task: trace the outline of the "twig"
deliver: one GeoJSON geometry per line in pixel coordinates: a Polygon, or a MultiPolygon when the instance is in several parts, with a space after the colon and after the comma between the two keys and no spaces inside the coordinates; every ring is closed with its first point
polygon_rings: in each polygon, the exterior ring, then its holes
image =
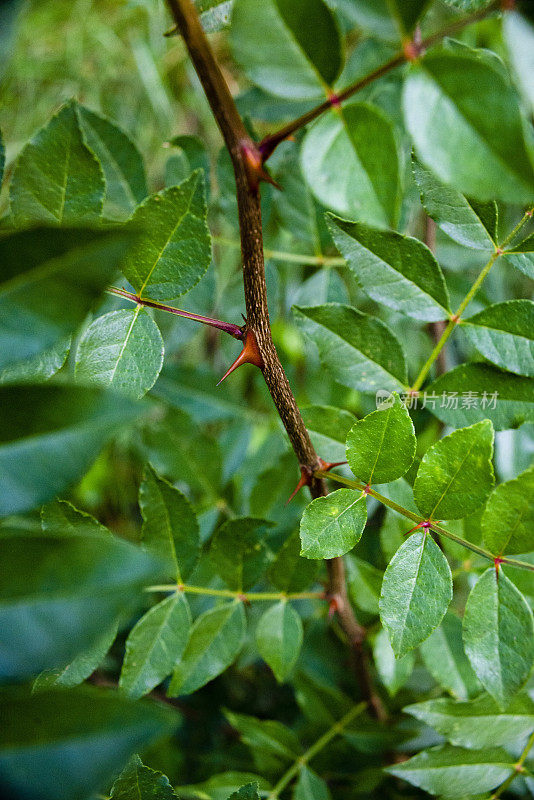
{"type": "MultiPolygon", "coordinates": [[[[167,0],[175,22],[182,35],[215,118],[222,133],[233,164],[236,186],[243,270],[244,291],[247,317],[245,332],[253,335],[261,357],[261,371],[300,465],[313,474],[320,464],[272,340],[267,301],[259,182],[264,177],[261,151],[248,135],[201,25],[196,10],[190,0],[167,0]]],[[[379,699],[372,687],[372,679],[363,655],[362,642],[365,632],[356,619],[348,598],[342,559],[329,561],[330,591],[343,615],[339,617],[352,646],[360,678],[365,673],[367,678],[360,688],[376,714],[384,715],[379,699]]],[[[324,480],[312,477],[310,489],[313,498],[328,493],[324,480]]]]}

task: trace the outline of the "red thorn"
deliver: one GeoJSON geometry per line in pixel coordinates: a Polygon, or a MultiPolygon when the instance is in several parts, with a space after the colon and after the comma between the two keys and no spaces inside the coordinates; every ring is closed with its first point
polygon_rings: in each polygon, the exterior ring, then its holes
{"type": "Polygon", "coordinates": [[[332,619],[335,613],[339,612],[343,605],[343,601],[339,595],[329,596],[328,618],[332,619]]]}
{"type": "Polygon", "coordinates": [[[319,462],[321,471],[328,471],[333,468],[337,466],[343,465],[348,463],[347,461],[333,462],[328,462],[324,461],[321,457],[317,457],[319,462]]]}
{"type": "Polygon", "coordinates": [[[504,563],[504,559],[502,557],[498,556],[494,558],[494,563],[496,575],[496,579],[498,582],[499,576],[499,570],[500,564],[504,563]]]}
{"type": "Polygon", "coordinates": [[[363,487],[362,491],[367,495],[370,493],[371,489],[371,487],[369,483],[368,483],[363,487]]]}
{"type": "Polygon", "coordinates": [[[498,256],[503,255],[504,251],[502,248],[498,247],[497,247],[495,251],[498,256]]]}
{"type": "Polygon", "coordinates": [[[432,527],[433,522],[430,520],[423,520],[411,529],[402,535],[407,536],[412,533],[419,529],[423,529],[427,531],[432,527]]]}
{"type": "Polygon", "coordinates": [[[247,363],[252,364],[262,369],[263,367],[263,361],[257,342],[255,334],[251,329],[247,329],[245,333],[244,344],[242,351],[224,375],[217,384],[217,387],[236,369],[243,364],[247,363]]]}
{"type": "Polygon", "coordinates": [[[409,62],[414,62],[423,54],[424,50],[422,46],[422,39],[420,27],[415,28],[412,40],[407,38],[403,40],[402,45],[405,58],[409,62]]]}
{"type": "Polygon", "coordinates": [[[242,142],[241,149],[244,159],[244,163],[249,185],[252,192],[257,193],[260,181],[264,181],[269,183],[281,191],[281,187],[274,180],[268,172],[263,163],[264,159],[261,151],[253,142],[242,142]]]}
{"type": "Polygon", "coordinates": [[[300,490],[302,487],[310,485],[312,476],[313,474],[310,468],[304,465],[300,465],[301,476],[294,490],[288,499],[285,504],[287,506],[300,490]]]}
{"type": "Polygon", "coordinates": [[[238,599],[244,604],[248,606],[252,605],[251,604],[250,601],[246,595],[242,593],[241,593],[237,595],[237,599],[238,599]]]}

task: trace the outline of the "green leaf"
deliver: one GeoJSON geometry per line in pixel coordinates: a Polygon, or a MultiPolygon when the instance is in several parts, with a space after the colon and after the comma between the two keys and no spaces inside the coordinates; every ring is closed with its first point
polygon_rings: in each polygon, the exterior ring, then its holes
{"type": "Polygon", "coordinates": [[[353,103],[335,111],[329,111],[310,127],[303,140],[301,152],[301,168],[309,187],[319,202],[343,216],[379,226],[394,226],[398,215],[400,180],[400,164],[393,123],[377,108],[367,103],[353,103]]]}
{"type": "Polygon", "coordinates": [[[282,592],[300,592],[308,588],[313,581],[319,568],[320,562],[300,557],[301,545],[299,531],[295,530],[285,541],[273,560],[267,574],[271,583],[282,592]]]}
{"type": "Polygon", "coordinates": [[[415,455],[416,441],[413,425],[406,407],[395,393],[386,408],[381,408],[369,414],[355,424],[348,433],[346,454],[349,465],[354,475],[367,484],[386,483],[393,481],[405,474],[412,464],[415,455]]]}
{"type": "Polygon", "coordinates": [[[356,420],[353,414],[348,411],[329,406],[319,405],[301,407],[303,420],[315,448],[324,460],[333,462],[345,460],[345,443],[347,435],[356,420]]]}
{"type": "Polygon", "coordinates": [[[139,305],[134,309],[114,311],[97,318],[86,330],[80,342],[76,356],[76,377],[80,383],[112,388],[136,399],[141,398],[154,384],[163,365],[164,349],[163,340],[156,324],[148,312],[139,305]]]}
{"type": "Polygon", "coordinates": [[[111,628],[120,613],[130,613],[140,599],[139,592],[149,582],[161,577],[161,564],[139,548],[123,540],[100,534],[90,527],[85,533],[45,534],[41,530],[3,529],[0,538],[1,559],[5,576],[0,593],[0,623],[3,631],[0,652],[0,675],[7,680],[24,679],[49,668],[63,667],[101,640],[103,631],[111,628]]]}
{"type": "Polygon", "coordinates": [[[242,742],[250,748],[256,766],[260,771],[269,773],[276,772],[281,772],[301,755],[302,750],[298,739],[294,732],[279,721],[273,720],[260,720],[252,716],[225,711],[225,716],[232,727],[238,731],[242,742]]]}
{"type": "Polygon", "coordinates": [[[437,418],[454,427],[469,425],[480,420],[489,419],[497,431],[520,427],[524,422],[534,421],[534,379],[515,375],[485,364],[474,363],[461,365],[441,376],[426,389],[427,406],[437,418]]]}
{"type": "Polygon", "coordinates": [[[305,510],[300,523],[300,534],[302,546],[301,555],[311,559],[327,559],[341,556],[350,551],[360,539],[367,520],[365,494],[349,489],[339,489],[324,497],[318,497],[309,504],[305,510]]]}
{"type": "Polygon", "coordinates": [[[373,654],[377,670],[381,681],[387,689],[390,695],[393,696],[403,687],[413,671],[415,663],[415,657],[413,652],[409,652],[401,658],[396,658],[390,643],[386,629],[381,629],[375,638],[373,648],[373,654]]]}
{"type": "Polygon", "coordinates": [[[450,567],[445,556],[429,534],[423,531],[418,531],[408,538],[401,546],[389,564],[384,575],[380,600],[380,614],[381,620],[388,633],[391,644],[397,658],[401,657],[425,640],[440,623],[447,610],[452,597],[452,579],[450,567]]]}
{"type": "Polygon", "coordinates": [[[438,795],[444,798],[458,798],[468,795],[479,795],[484,792],[490,791],[507,779],[514,768],[513,758],[503,750],[496,749],[486,750],[466,750],[449,745],[445,745],[421,752],[401,764],[385,768],[387,772],[425,790],[434,796],[438,795]]]}
{"type": "Polygon", "coordinates": [[[230,26],[230,16],[234,0],[194,0],[194,3],[199,13],[202,26],[206,33],[213,33],[218,32],[230,26]]]}
{"type": "Polygon", "coordinates": [[[471,344],[487,359],[501,368],[520,375],[534,376],[534,302],[526,299],[517,299],[495,304],[462,322],[462,328],[471,344]]]}
{"type": "Polygon", "coordinates": [[[149,610],[135,625],[128,636],[119,684],[120,688],[129,696],[136,699],[149,692],[171,674],[176,663],[180,660],[188,641],[191,624],[191,615],[185,596],[180,592],[167,598],[149,610]]]}
{"type": "Polygon", "coordinates": [[[5,146],[1,129],[0,132],[0,187],[3,180],[5,164],[5,146]]]}
{"type": "Polygon", "coordinates": [[[139,756],[135,755],[112,785],[110,800],[148,800],[172,800],[177,797],[172,788],[166,776],[159,772],[144,766],[139,756]]]}
{"type": "Polygon", "coordinates": [[[365,561],[352,554],[349,554],[344,558],[346,570],[347,589],[351,602],[357,607],[371,614],[376,615],[379,613],[379,599],[383,577],[383,572],[365,561]]]}
{"type": "Polygon", "coordinates": [[[323,97],[326,89],[334,83],[342,67],[342,48],[340,34],[333,14],[323,0],[265,0],[260,5],[253,0],[235,0],[231,19],[230,37],[234,58],[240,63],[251,81],[269,92],[278,96],[293,99],[317,99],[323,97]]]}
{"type": "Polygon", "coordinates": [[[409,316],[424,321],[438,321],[448,318],[450,309],[447,288],[439,265],[429,248],[418,240],[395,232],[382,230],[340,219],[331,215],[327,215],[328,226],[337,247],[346,260],[362,289],[374,300],[409,316]]]}
{"type": "Polygon", "coordinates": [[[98,533],[106,535],[111,535],[109,529],[102,525],[91,515],[75,508],[70,502],[56,499],[44,506],[41,510],[41,524],[42,528],[45,533],[76,534],[79,530],[83,533],[92,530],[98,533]]]}
{"type": "Polygon", "coordinates": [[[172,576],[180,583],[186,580],[194,570],[200,556],[200,536],[198,522],[194,511],[186,497],[177,489],[164,479],[159,477],[151,465],[147,465],[139,493],[139,503],[143,519],[142,538],[147,549],[165,559],[172,569],[172,576]]]}
{"type": "Polygon", "coordinates": [[[513,266],[534,280],[534,234],[509,250],[506,250],[502,257],[505,261],[513,266]]]}
{"type": "Polygon", "coordinates": [[[87,144],[97,157],[104,172],[106,185],[106,195],[102,214],[109,219],[125,219],[148,194],[143,161],[139,152],[130,138],[122,129],[105,117],[83,106],[78,106],[78,116],[87,144]]]}
{"type": "Polygon", "coordinates": [[[481,749],[487,747],[508,746],[529,736],[534,728],[534,703],[526,694],[516,697],[503,714],[492,698],[485,694],[473,700],[460,702],[448,699],[431,700],[405,707],[403,711],[431,726],[447,739],[451,744],[472,749],[481,749]]]}
{"type": "Polygon", "coordinates": [[[459,519],[467,516],[481,507],[488,497],[494,482],[492,461],[494,432],[490,420],[485,420],[468,427],[457,430],[437,442],[428,449],[421,462],[414,484],[414,498],[419,509],[426,519],[459,519]]]}
{"type": "Polygon", "coordinates": [[[242,787],[231,795],[227,800],[260,800],[260,797],[258,793],[258,785],[255,781],[254,783],[250,783],[242,787]]]}
{"type": "Polygon", "coordinates": [[[520,553],[526,553],[534,550],[534,507],[531,501],[534,496],[534,465],[514,479],[501,484],[494,489],[489,498],[482,516],[481,525],[484,541],[491,552],[497,555],[520,553]]]}
{"type": "Polygon", "coordinates": [[[58,385],[45,384],[40,386],[0,386],[0,406],[6,410],[0,431],[0,515],[12,514],[35,508],[51,499],[81,477],[96,457],[106,440],[115,432],[129,423],[142,411],[141,407],[125,398],[96,390],[58,385]]]}
{"type": "Polygon", "coordinates": [[[115,622],[101,634],[92,647],[79,654],[66,666],[43,671],[34,681],[32,691],[39,691],[56,687],[71,688],[84,682],[101,664],[116,638],[119,624],[115,622]]]}
{"type": "Polygon", "coordinates": [[[174,696],[190,694],[218,676],[232,664],[243,646],[246,629],[246,619],[242,601],[235,601],[203,613],[193,624],[188,644],[182,657],[173,673],[168,692],[169,696],[174,696]]]}
{"type": "Polygon", "coordinates": [[[173,186],[149,196],[136,210],[132,217],[133,226],[143,231],[136,244],[130,251],[122,270],[138,295],[160,301],[174,299],[193,288],[205,273],[211,261],[211,245],[209,232],[206,222],[206,203],[201,170],[197,170],[178,186],[173,186]]]}
{"type": "Polygon", "coordinates": [[[45,127],[40,130],[21,152],[14,171],[10,189],[10,203],[12,216],[17,225],[39,222],[65,224],[97,222],[100,218],[105,191],[105,183],[103,171],[97,159],[85,142],[81,128],[76,103],[72,101],[61,108],[45,127]]]}
{"type": "Polygon", "coordinates": [[[331,800],[331,796],[327,786],[326,782],[306,766],[302,766],[299,771],[298,778],[294,788],[293,796],[293,800],[331,800]]]}
{"type": "Polygon", "coordinates": [[[2,275],[0,281],[0,370],[44,353],[66,339],[80,325],[115,273],[134,238],[133,234],[121,230],[59,229],[42,227],[29,230],[0,235],[0,261],[2,265],[2,275]]]}
{"type": "Polygon", "coordinates": [[[256,640],[259,653],[271,668],[278,682],[283,683],[291,672],[298,659],[303,639],[303,631],[301,617],[288,602],[282,601],[266,610],[260,619],[256,631],[256,640]]]}
{"type": "Polygon", "coordinates": [[[476,674],[486,690],[504,710],[529,677],[534,658],[534,624],[532,612],[522,594],[504,574],[501,567],[497,580],[495,571],[491,566],[479,579],[471,591],[467,601],[463,623],[463,635],[465,651],[476,674]]]}
{"type": "Polygon", "coordinates": [[[342,384],[361,391],[373,393],[380,389],[387,391],[402,391],[407,382],[406,365],[404,353],[401,345],[391,330],[379,320],[362,313],[356,309],[342,304],[329,303],[321,306],[309,307],[294,306],[296,322],[317,346],[321,363],[329,371],[333,378],[342,384]]]}
{"type": "Polygon", "coordinates": [[[33,383],[45,382],[59,371],[66,361],[71,345],[71,337],[60,340],[57,344],[41,353],[5,368],[0,374],[0,383],[7,384],[28,382],[33,383]]]}
{"type": "Polygon", "coordinates": [[[522,120],[515,91],[499,67],[462,48],[462,51],[429,53],[412,66],[404,87],[403,100],[405,123],[412,137],[419,159],[443,181],[463,193],[483,201],[497,199],[514,203],[530,203],[534,196],[534,170],[531,144],[525,141],[526,129],[522,120]],[[494,122],[497,118],[503,122],[497,128],[494,122]]]}
{"type": "Polygon", "coordinates": [[[237,791],[248,782],[256,783],[258,787],[267,792],[270,788],[269,782],[259,776],[249,772],[238,772],[233,770],[211,776],[203,782],[191,785],[181,786],[176,787],[176,791],[180,793],[180,796],[203,799],[210,798],[210,800],[227,800],[233,791],[237,791]]]}
{"type": "Polygon", "coordinates": [[[212,563],[217,573],[229,588],[239,591],[247,590],[255,584],[264,572],[269,556],[264,540],[265,528],[273,525],[268,521],[251,517],[238,517],[226,521],[216,532],[211,542],[210,555],[212,563]]]}
{"type": "Polygon", "coordinates": [[[80,687],[65,691],[54,690],[31,695],[25,687],[1,691],[0,695],[5,718],[0,730],[0,771],[2,775],[2,785],[9,797],[20,797],[43,800],[69,800],[93,796],[117,773],[117,767],[127,761],[135,751],[146,748],[152,742],[171,732],[179,723],[176,713],[160,704],[141,702],[134,703],[112,691],[95,690],[88,687],[80,687]]]}
{"type": "Polygon", "coordinates": [[[459,617],[449,610],[443,619],[439,627],[420,645],[420,650],[425,666],[437,683],[456,698],[466,700],[479,694],[482,688],[465,655],[462,638],[462,623],[459,617]]]}
{"type": "Polygon", "coordinates": [[[493,202],[481,204],[467,198],[459,192],[442,182],[413,158],[412,165],[414,177],[420,192],[422,203],[427,213],[450,238],[463,245],[478,250],[493,252],[495,247],[497,215],[497,205],[493,202]]]}

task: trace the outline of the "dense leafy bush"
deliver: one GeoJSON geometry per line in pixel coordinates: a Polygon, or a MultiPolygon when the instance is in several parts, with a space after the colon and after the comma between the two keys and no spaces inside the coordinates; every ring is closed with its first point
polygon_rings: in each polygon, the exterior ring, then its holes
{"type": "Polygon", "coordinates": [[[531,463],[534,414],[534,260],[533,17],[531,5],[468,0],[195,0],[169,0],[168,5],[133,2],[3,4],[0,8],[4,108],[1,113],[0,428],[0,679],[0,783],[5,797],[41,800],[212,798],[316,800],[395,797],[493,798],[534,792],[534,708],[531,673],[534,656],[534,468],[531,463]]]}

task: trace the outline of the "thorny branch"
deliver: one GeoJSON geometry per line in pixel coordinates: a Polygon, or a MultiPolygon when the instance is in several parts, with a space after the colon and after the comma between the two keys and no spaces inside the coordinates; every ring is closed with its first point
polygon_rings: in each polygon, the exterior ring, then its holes
{"type": "MultiPolygon", "coordinates": [[[[248,135],[203,29],[191,0],[166,0],[178,29],[182,35],[216,121],[221,131],[232,161],[236,183],[246,311],[245,335],[253,339],[261,357],[260,368],[299,463],[310,475],[310,490],[313,498],[327,494],[326,483],[312,474],[320,468],[320,461],[314,449],[272,340],[267,302],[259,182],[268,178],[262,167],[263,158],[258,146],[248,135]]],[[[342,558],[327,560],[329,579],[329,594],[351,646],[362,693],[378,719],[384,719],[386,714],[379,697],[375,692],[364,646],[365,630],[356,619],[348,598],[342,558]]]]}

